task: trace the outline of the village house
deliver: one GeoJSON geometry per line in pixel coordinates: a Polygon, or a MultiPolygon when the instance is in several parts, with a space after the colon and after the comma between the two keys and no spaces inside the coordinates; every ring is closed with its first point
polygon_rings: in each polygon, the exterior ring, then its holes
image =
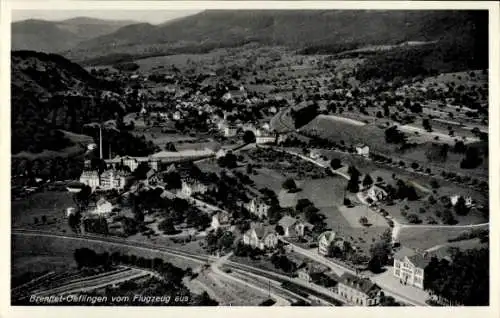
{"type": "Polygon", "coordinates": [[[211,228],[216,229],[227,226],[230,224],[230,216],[227,212],[221,211],[219,211],[212,216],[211,228]]]}
{"type": "Polygon", "coordinates": [[[380,185],[372,185],[367,192],[367,197],[371,199],[373,202],[377,202],[382,200],[386,198],[388,194],[386,190],[380,185]]]}
{"type": "Polygon", "coordinates": [[[226,150],[221,148],[222,149],[219,149],[216,153],[216,158],[218,159],[222,157],[226,156],[227,152],[226,150]]]}
{"type": "Polygon", "coordinates": [[[321,153],[317,150],[314,150],[314,149],[309,152],[309,157],[314,160],[317,159],[321,157],[321,153]]]}
{"type": "Polygon", "coordinates": [[[146,173],[146,177],[145,184],[150,187],[159,185],[160,182],[162,182],[160,175],[153,169],[152,168],[146,173]]]}
{"type": "Polygon", "coordinates": [[[283,237],[303,237],[306,233],[308,231],[312,230],[313,225],[307,222],[304,222],[297,218],[294,218],[290,216],[284,216],[278,221],[278,225],[282,227],[284,232],[283,237]]]}
{"type": "Polygon", "coordinates": [[[90,212],[91,214],[102,215],[106,215],[112,212],[113,206],[110,202],[103,198],[100,198],[96,203],[95,209],[91,210],[90,212]]]}
{"type": "Polygon", "coordinates": [[[259,217],[260,218],[267,217],[268,210],[270,209],[270,205],[267,204],[264,200],[257,198],[253,198],[249,203],[245,204],[245,208],[251,213],[259,217]]]}
{"type": "Polygon", "coordinates": [[[381,296],[381,288],[370,280],[366,278],[361,278],[353,275],[349,273],[344,273],[340,278],[337,289],[337,293],[350,303],[354,305],[371,306],[375,306],[379,304],[381,296]]]}
{"type": "Polygon", "coordinates": [[[129,167],[131,172],[135,171],[139,164],[139,160],[133,157],[128,156],[124,156],[126,157],[121,158],[123,165],[129,167]]]}
{"type": "Polygon", "coordinates": [[[243,238],[243,243],[246,245],[263,250],[266,249],[272,249],[276,247],[278,243],[278,238],[273,228],[270,226],[256,225],[258,226],[253,227],[244,233],[243,238]]]}
{"type": "Polygon", "coordinates": [[[172,116],[173,120],[180,120],[182,119],[182,115],[180,111],[176,111],[172,116]]]}
{"type": "Polygon", "coordinates": [[[367,145],[363,144],[359,144],[355,146],[356,152],[359,156],[369,157],[369,147],[367,145]]]}
{"type": "Polygon", "coordinates": [[[76,209],[73,207],[68,207],[66,210],[66,217],[68,217],[72,215],[75,215],[76,213],[76,209]]]}
{"type": "Polygon", "coordinates": [[[266,136],[257,136],[256,139],[256,143],[259,144],[272,144],[276,143],[277,138],[275,137],[277,136],[268,135],[264,135],[266,136]]]}
{"type": "Polygon", "coordinates": [[[321,234],[318,238],[318,253],[325,256],[329,254],[330,245],[335,241],[336,237],[336,233],[332,231],[326,231],[321,234]]]}
{"type": "Polygon", "coordinates": [[[94,189],[100,186],[100,179],[98,173],[98,171],[83,171],[81,176],[80,177],[79,181],[84,184],[94,189]]]}
{"type": "Polygon", "coordinates": [[[236,136],[238,132],[238,128],[233,126],[228,126],[224,128],[224,137],[232,137],[236,136]]]}
{"type": "MultiPolygon", "coordinates": [[[[454,206],[456,205],[458,201],[461,196],[459,195],[454,195],[450,197],[450,201],[453,207],[454,206]]],[[[465,202],[465,206],[469,208],[472,207],[473,204],[472,199],[471,197],[466,197],[464,198],[465,202]]]]}
{"type": "Polygon", "coordinates": [[[208,186],[198,180],[189,178],[187,179],[182,180],[182,183],[181,192],[184,196],[189,197],[196,193],[202,193],[202,194],[208,191],[208,186]]]}
{"type": "Polygon", "coordinates": [[[295,232],[294,230],[294,226],[298,221],[297,219],[287,215],[283,217],[278,221],[278,225],[283,229],[283,237],[287,237],[294,236],[295,232]]]}

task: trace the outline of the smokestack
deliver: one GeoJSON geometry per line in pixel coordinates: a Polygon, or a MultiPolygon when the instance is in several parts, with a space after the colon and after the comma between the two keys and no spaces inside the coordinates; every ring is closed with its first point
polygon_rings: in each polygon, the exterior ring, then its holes
{"type": "Polygon", "coordinates": [[[99,126],[99,134],[100,150],[100,158],[102,161],[103,157],[103,151],[102,146],[103,148],[102,141],[102,128],[100,124],[99,126]]]}

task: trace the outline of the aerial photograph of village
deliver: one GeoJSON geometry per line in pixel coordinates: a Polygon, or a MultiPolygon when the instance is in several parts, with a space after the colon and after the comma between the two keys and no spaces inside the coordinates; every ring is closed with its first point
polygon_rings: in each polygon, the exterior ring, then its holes
{"type": "Polygon", "coordinates": [[[10,302],[12,306],[490,306],[489,223],[489,97],[488,10],[202,10],[192,11],[157,11],[148,13],[129,11],[11,11],[11,181],[10,302]]]}

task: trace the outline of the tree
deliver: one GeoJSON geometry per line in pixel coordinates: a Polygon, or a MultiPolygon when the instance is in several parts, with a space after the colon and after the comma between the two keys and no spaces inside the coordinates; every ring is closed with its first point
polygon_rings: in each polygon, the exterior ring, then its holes
{"type": "Polygon", "coordinates": [[[391,250],[392,235],[390,230],[387,230],[381,235],[380,240],[373,244],[370,249],[370,253],[371,257],[367,267],[373,272],[376,273],[379,273],[383,266],[387,264],[391,250]]]}
{"type": "Polygon", "coordinates": [[[76,232],[77,228],[77,227],[79,224],[80,223],[79,216],[73,213],[68,216],[68,224],[72,230],[76,232]]]}
{"type": "Polygon", "coordinates": [[[436,181],[438,180],[432,179],[430,183],[431,187],[434,189],[436,189],[440,187],[438,182],[436,181]]]}
{"type": "Polygon", "coordinates": [[[393,296],[385,296],[383,293],[380,298],[380,306],[388,307],[391,306],[401,306],[401,304],[397,302],[396,301],[393,296]]]}
{"type": "Polygon", "coordinates": [[[42,224],[46,224],[47,223],[47,219],[46,215],[42,215],[41,220],[42,224]]]}
{"type": "Polygon", "coordinates": [[[453,151],[457,153],[465,153],[466,149],[466,147],[463,141],[459,140],[460,141],[456,141],[453,151]]]}
{"type": "Polygon", "coordinates": [[[432,127],[430,122],[429,119],[425,118],[423,119],[422,120],[422,126],[426,131],[430,132],[432,131],[432,127]]]}
{"type": "Polygon", "coordinates": [[[158,224],[158,229],[162,231],[163,231],[164,234],[171,235],[179,233],[181,231],[176,230],[174,226],[173,221],[172,219],[165,219],[158,224]]]}
{"type": "Polygon", "coordinates": [[[411,214],[407,216],[407,220],[408,220],[410,224],[418,224],[422,223],[422,220],[418,217],[419,216],[415,214],[411,214]]]}
{"type": "Polygon", "coordinates": [[[255,135],[252,131],[248,130],[247,129],[244,133],[243,137],[243,141],[247,144],[252,143],[254,143],[256,139],[255,135]]]}
{"type": "Polygon", "coordinates": [[[165,149],[166,151],[175,152],[177,151],[175,146],[174,143],[170,142],[169,142],[165,145],[165,149]]]}
{"type": "Polygon", "coordinates": [[[367,187],[372,185],[373,184],[373,180],[369,174],[366,174],[364,178],[362,184],[363,182],[363,186],[367,187]]]}
{"type": "Polygon", "coordinates": [[[368,219],[365,217],[363,216],[359,218],[359,223],[364,226],[367,226],[368,224],[368,219]]]}
{"type": "Polygon", "coordinates": [[[342,166],[340,159],[336,158],[335,158],[331,160],[330,164],[331,168],[335,170],[341,168],[342,166]]]}
{"type": "Polygon", "coordinates": [[[297,187],[295,181],[291,178],[287,178],[282,185],[282,188],[289,191],[292,190],[296,189],[297,187]]]}
{"type": "Polygon", "coordinates": [[[466,201],[465,201],[464,197],[460,196],[457,200],[456,205],[455,203],[454,209],[457,215],[459,215],[463,216],[468,214],[469,213],[469,209],[466,205],[466,201]]]}
{"type": "Polygon", "coordinates": [[[182,186],[182,182],[180,174],[177,172],[173,171],[165,174],[163,180],[166,184],[165,188],[168,189],[180,189],[182,186]]]}

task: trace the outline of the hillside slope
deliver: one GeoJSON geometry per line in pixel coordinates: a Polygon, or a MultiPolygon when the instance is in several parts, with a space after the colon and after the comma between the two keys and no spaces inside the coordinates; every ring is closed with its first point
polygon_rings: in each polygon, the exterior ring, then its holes
{"type": "Polygon", "coordinates": [[[71,145],[70,141],[59,129],[81,133],[83,124],[92,121],[97,121],[114,118],[116,114],[123,114],[127,106],[126,102],[116,93],[108,91],[114,89],[111,83],[100,81],[93,77],[78,65],[67,60],[58,55],[41,53],[30,51],[18,51],[11,54],[11,94],[12,154],[24,151],[39,153],[45,150],[59,150],[71,145]]]}
{"type": "Polygon", "coordinates": [[[81,42],[111,33],[129,24],[137,23],[133,21],[104,20],[81,17],[60,21],[31,20],[19,21],[12,24],[12,50],[30,50],[53,53],[69,50],[81,42]]]}
{"type": "Polygon", "coordinates": [[[198,51],[203,48],[207,50],[217,47],[231,47],[250,42],[265,44],[283,45],[298,49],[309,47],[349,43],[351,48],[371,44],[395,44],[408,41],[427,41],[447,39],[458,39],[465,35],[472,34],[487,33],[487,12],[457,11],[397,11],[353,10],[305,10],[301,11],[287,10],[210,10],[163,25],[156,26],[148,24],[130,25],[113,33],[82,42],[74,49],[66,53],[69,57],[79,60],[109,54],[124,53],[136,55],[167,53],[175,49],[184,48],[188,50],[194,48],[198,51]],[[486,30],[484,26],[480,21],[486,21],[486,30]]]}

